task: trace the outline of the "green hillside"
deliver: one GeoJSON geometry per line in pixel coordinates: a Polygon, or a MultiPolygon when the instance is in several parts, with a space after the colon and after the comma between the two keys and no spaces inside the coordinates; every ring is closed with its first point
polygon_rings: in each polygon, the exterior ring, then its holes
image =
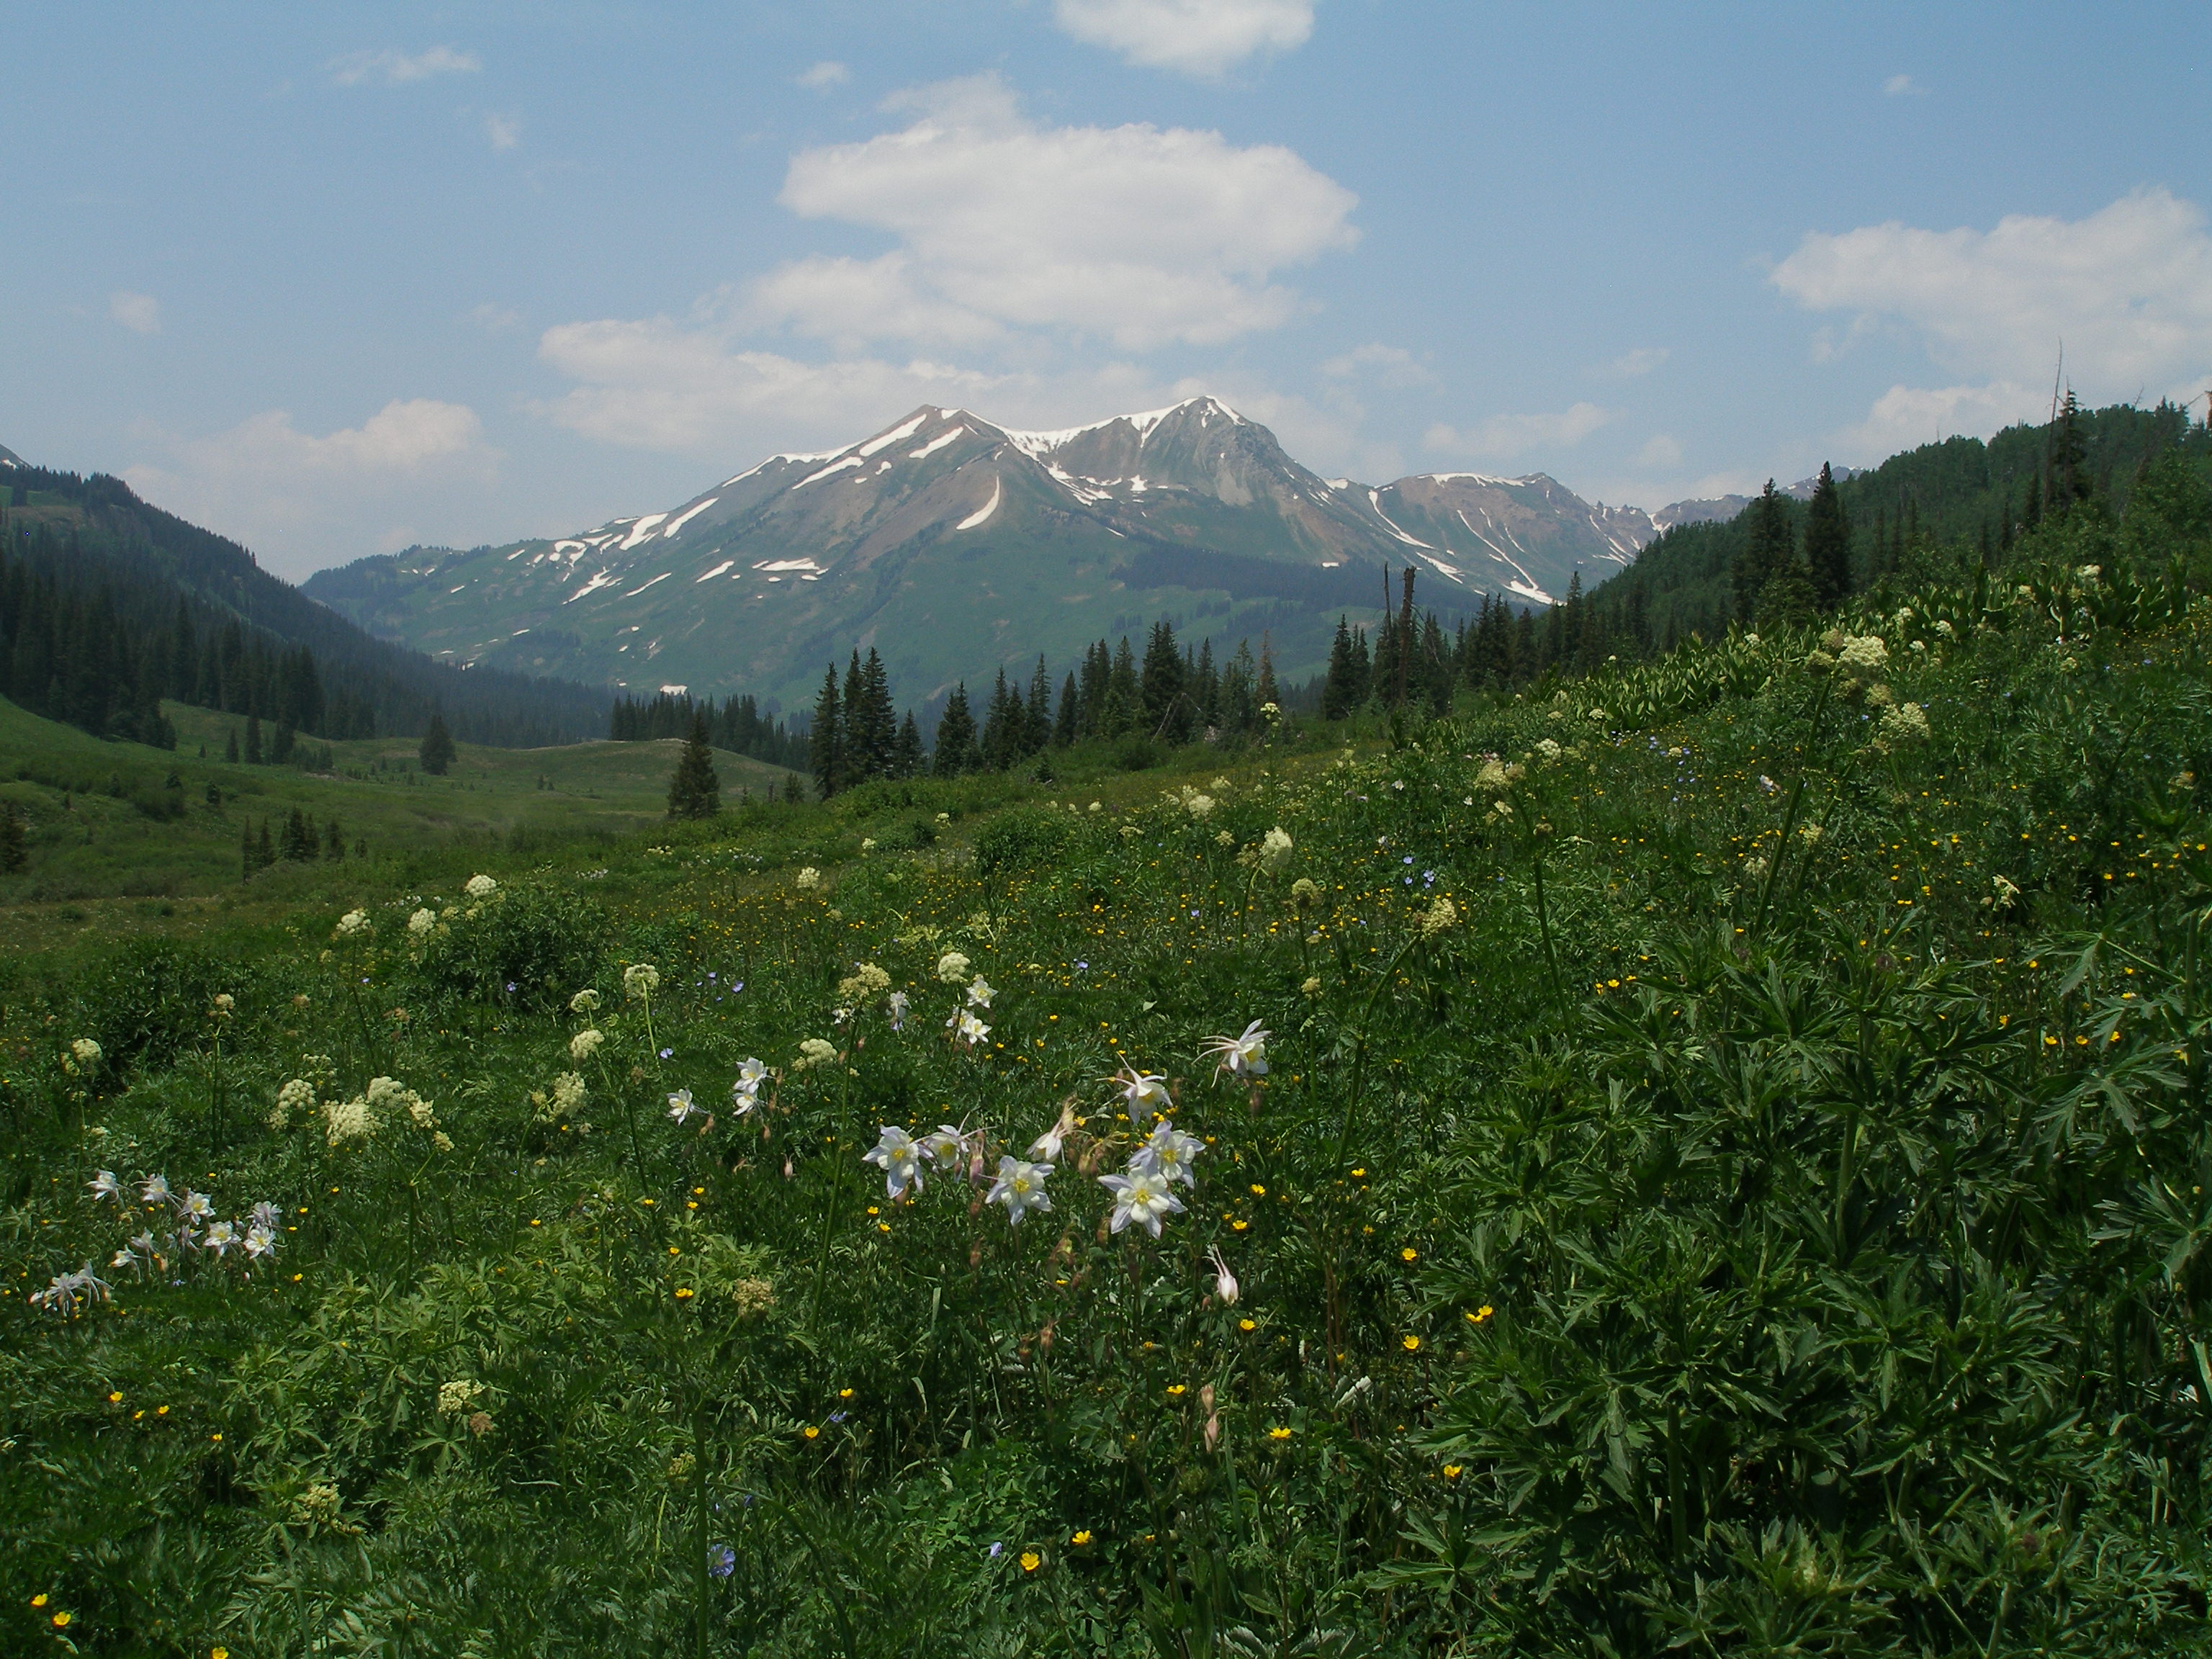
{"type": "MultiPolygon", "coordinates": [[[[0,801],[13,805],[24,819],[29,862],[20,873],[0,876],[0,903],[124,896],[173,900],[237,896],[241,884],[240,836],[266,825],[281,836],[285,816],[297,808],[320,830],[339,824],[346,856],[326,873],[337,880],[345,862],[363,855],[380,867],[437,847],[534,842],[624,833],[660,821],[678,743],[589,743],[530,750],[459,744],[459,757],[442,778],[421,773],[415,739],[303,740],[303,748],[331,761],[329,771],[227,763],[228,743],[244,733],[244,720],[173,702],[162,705],[179,737],[174,751],[100,739],[0,702],[0,801]]],[[[747,757],[716,753],[725,798],[764,794],[787,775],[747,757]]],[[[295,890],[304,872],[278,866],[243,884],[295,890]]]]}
{"type": "MultiPolygon", "coordinates": [[[[2212,572],[2081,510],[2017,541],[2000,584],[1927,582],[1810,627],[1725,638],[1362,735],[1357,720],[1225,763],[1196,746],[1149,775],[1071,750],[1066,781],[876,781],[817,804],[533,848],[439,844],[414,865],[330,864],[283,902],[0,960],[0,1631],[9,1650],[129,1655],[1273,1656],[2180,1656],[2205,1650],[2212,1505],[2212,1146],[2203,963],[2212,902],[2212,572]]],[[[405,812],[426,784],[266,780],[405,812]]],[[[469,756],[448,810],[504,799],[469,756]]]]}

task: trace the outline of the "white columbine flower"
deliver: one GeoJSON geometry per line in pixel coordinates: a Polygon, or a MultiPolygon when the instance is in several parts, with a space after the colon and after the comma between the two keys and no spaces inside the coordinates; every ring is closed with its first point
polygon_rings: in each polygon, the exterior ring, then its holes
{"type": "Polygon", "coordinates": [[[273,1256],[276,1250],[278,1241],[272,1228],[266,1225],[256,1225],[249,1230],[243,1241],[245,1250],[249,1258],[256,1260],[273,1256]]]}
{"type": "Polygon", "coordinates": [[[1210,1039],[1204,1046],[1204,1054],[1218,1059],[1217,1073],[1224,1069],[1238,1078],[1256,1078],[1267,1074],[1265,1044],[1271,1034],[1255,1020],[1240,1036],[1210,1039]]]}
{"type": "Polygon", "coordinates": [[[497,890],[497,882],[487,874],[479,873],[471,877],[465,885],[465,893],[471,898],[480,900],[486,898],[497,890]]]}
{"type": "Polygon", "coordinates": [[[1164,1118],[1158,1122],[1146,1141],[1138,1147],[1131,1157],[1129,1167],[1133,1172],[1140,1170],[1157,1174],[1166,1180],[1195,1186],[1189,1161],[1206,1149],[1203,1140],[1176,1129],[1170,1120],[1164,1118]]]}
{"type": "Polygon", "coordinates": [[[966,996],[969,1006],[988,1010],[996,990],[979,974],[967,987],[966,996]]]}
{"type": "Polygon", "coordinates": [[[917,1144],[922,1154],[940,1169],[956,1169],[965,1156],[966,1144],[963,1133],[953,1126],[940,1124],[936,1130],[921,1139],[917,1144]]]}
{"type": "Polygon", "coordinates": [[[1182,1212],[1185,1206],[1173,1194],[1165,1178],[1149,1170],[1133,1170],[1127,1176],[1109,1175],[1098,1178],[1115,1195],[1110,1229],[1118,1234],[1133,1219],[1158,1238],[1164,1220],[1168,1214],[1182,1212]]]}
{"type": "Polygon", "coordinates": [[[142,1202],[150,1205],[173,1201],[173,1194],[164,1176],[157,1174],[146,1178],[141,1184],[140,1195],[142,1202]]]}
{"type": "Polygon", "coordinates": [[[1115,1079],[1130,1117],[1139,1123],[1165,1109],[1171,1102],[1163,1075],[1142,1073],[1133,1066],[1127,1066],[1115,1079]]]}
{"type": "Polygon", "coordinates": [[[212,1250],[219,1256],[226,1255],[228,1249],[240,1243],[233,1222],[218,1220],[212,1223],[206,1231],[203,1242],[204,1248],[212,1250]]]}
{"type": "Polygon", "coordinates": [[[972,1047],[987,1036],[992,1028],[980,1020],[969,1010],[960,1009],[945,1022],[958,1040],[972,1047]]]}
{"type": "Polygon", "coordinates": [[[704,1109],[695,1105],[691,1091],[688,1087],[667,1095],[669,1115],[678,1127],[687,1124],[693,1117],[707,1115],[704,1109]]]}
{"type": "Polygon", "coordinates": [[[902,991],[893,991],[886,1000],[886,1012],[890,1029],[901,1030],[911,1008],[910,998],[902,991]]]}
{"type": "Polygon", "coordinates": [[[900,1199],[910,1187],[918,1191],[922,1185],[919,1163],[920,1147],[904,1130],[891,1125],[881,1126],[878,1145],[864,1156],[864,1161],[881,1168],[885,1174],[887,1195],[893,1200],[900,1199]]]}
{"type": "Polygon", "coordinates": [[[1216,1245],[1209,1250],[1210,1259],[1216,1273],[1215,1296],[1224,1306],[1235,1306],[1241,1293],[1238,1282],[1221,1255],[1216,1245]]]}
{"type": "Polygon", "coordinates": [[[1006,1206],[1010,1224],[1018,1224],[1026,1212],[1031,1208],[1049,1212],[1053,1207],[1043,1185],[1052,1168],[1048,1162],[1028,1163],[1008,1155],[1000,1158],[998,1178],[988,1193],[988,1201],[1006,1206]]]}
{"type": "Polygon", "coordinates": [[[96,1200],[105,1200],[115,1202],[119,1206],[125,1202],[125,1194],[122,1184],[112,1170],[103,1169],[96,1171],[95,1177],[87,1184],[96,1200]]]}
{"type": "Polygon", "coordinates": [[[179,1215],[189,1219],[204,1219],[212,1215],[213,1208],[210,1198],[205,1194],[188,1190],[178,1206],[179,1215]]]}
{"type": "Polygon", "coordinates": [[[1056,1163],[1061,1156],[1065,1138],[1080,1123],[1072,1103],[1064,1105],[1060,1117],[1053,1127],[1039,1137],[1029,1149],[1031,1158],[1050,1163],[1056,1163]]]}

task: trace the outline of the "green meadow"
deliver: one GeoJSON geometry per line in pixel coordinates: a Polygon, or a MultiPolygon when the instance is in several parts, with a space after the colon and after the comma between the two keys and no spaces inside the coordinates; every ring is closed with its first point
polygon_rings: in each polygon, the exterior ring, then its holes
{"type": "Polygon", "coordinates": [[[2129,565],[2075,526],[2026,544],[2003,574],[1876,592],[1838,617],[1460,704],[1450,718],[1308,725],[1235,755],[1188,748],[1149,770],[1056,751],[1053,775],[870,784],[819,805],[762,804],[767,776],[719,755],[725,811],[682,826],[659,817],[675,744],[464,752],[447,779],[421,778],[398,742],[336,744],[332,776],[223,764],[224,721],[179,708],[175,755],[99,744],[0,709],[33,854],[7,894],[16,941],[1,989],[0,1622],[8,1651],[151,1655],[1935,1655],[2194,1653],[2204,1650],[2212,1155],[2204,1060],[2212,605],[2179,571],[2129,565]],[[348,855],[238,878],[240,828],[295,806],[343,826],[348,855]],[[177,771],[181,819],[137,805],[177,771]]]}

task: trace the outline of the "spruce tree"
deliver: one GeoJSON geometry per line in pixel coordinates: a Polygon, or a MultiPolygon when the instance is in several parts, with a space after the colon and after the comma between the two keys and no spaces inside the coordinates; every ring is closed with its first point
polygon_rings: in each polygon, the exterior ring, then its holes
{"type": "Polygon", "coordinates": [[[809,758],[811,773],[821,799],[829,799],[844,784],[845,757],[842,752],[843,729],[836,672],[833,662],[826,671],[823,684],[817,700],[810,737],[809,758]]]}
{"type": "Polygon", "coordinates": [[[228,731],[225,757],[227,763],[234,765],[240,763],[240,752],[237,729],[234,727],[228,731]]]}
{"type": "Polygon", "coordinates": [[[1045,658],[1040,653],[1030,680],[1025,710],[1024,749],[1028,754],[1041,751],[1050,744],[1053,735],[1051,684],[1045,658]]]}
{"type": "Polygon", "coordinates": [[[1142,724],[1144,716],[1142,696],[1133,651],[1126,635],[1121,637],[1115,652],[1109,679],[1109,702],[1115,712],[1108,735],[1120,736],[1142,724]]]}
{"type": "Polygon", "coordinates": [[[1352,633],[1347,617],[1341,614],[1332,647],[1322,693],[1322,713],[1324,719],[1332,721],[1344,719],[1358,706],[1361,678],[1355,664],[1352,633]]]}
{"type": "MultiPolygon", "coordinates": [[[[418,749],[418,762],[423,772],[433,775],[444,775],[456,757],[456,748],[440,710],[434,707],[418,749]]],[[[249,744],[252,727],[249,723],[249,744]]]]}
{"type": "Polygon", "coordinates": [[[1796,558],[1795,540],[1787,498],[1779,494],[1771,478],[1760,495],[1744,514],[1746,536],[1735,560],[1731,574],[1737,619],[1747,625],[1756,619],[1760,593],[1770,579],[1781,574],[1796,558]]]}
{"type": "Polygon", "coordinates": [[[1849,537],[1842,501],[1829,465],[1824,462],[1807,509],[1803,557],[1810,580],[1814,606],[1822,612],[1832,611],[1849,597],[1851,588],[1849,537]]]}
{"type": "Polygon", "coordinates": [[[1221,726],[1220,684],[1214,666],[1210,637],[1200,642],[1191,680],[1191,695],[1198,723],[1205,729],[1214,730],[1221,726]]]}
{"type": "Polygon", "coordinates": [[[22,820],[15,806],[11,802],[0,810],[0,873],[15,873],[23,869],[27,862],[27,851],[22,820]]]}
{"type": "Polygon", "coordinates": [[[937,726],[933,747],[933,770],[938,777],[951,777],[971,769],[974,763],[975,726],[963,683],[956,684],[937,726]]]}
{"type": "Polygon", "coordinates": [[[707,718],[703,709],[694,712],[691,731],[680,754],[669,788],[667,811],[669,818],[694,820],[714,817],[720,811],[720,787],[708,736],[707,718]]]}
{"type": "Polygon", "coordinates": [[[1271,635],[1263,633],[1263,641],[1255,693],[1261,710],[1270,704],[1279,706],[1280,696],[1272,661],[1271,647],[1271,635]]]}
{"type": "Polygon", "coordinates": [[[331,861],[343,860],[346,854],[343,833],[338,821],[333,817],[326,824],[323,840],[323,853],[325,859],[331,861]]]}
{"type": "Polygon", "coordinates": [[[1079,690],[1076,674],[1071,671],[1066,677],[1060,693],[1054,724],[1053,740],[1057,747],[1068,747],[1078,738],[1079,690]]]}
{"type": "Polygon", "coordinates": [[[1170,622],[1162,618],[1152,630],[1143,663],[1140,692],[1144,728],[1148,735],[1156,734],[1174,723],[1174,717],[1184,713],[1184,666],[1170,622]]]}
{"type": "Polygon", "coordinates": [[[895,746],[892,776],[903,779],[919,776],[926,769],[925,753],[915,714],[910,709],[904,716],[895,746]]]}
{"type": "Polygon", "coordinates": [[[272,846],[268,820],[264,818],[261,825],[257,841],[255,855],[258,868],[268,868],[276,862],[276,854],[272,846]]]}
{"type": "Polygon", "coordinates": [[[249,713],[246,722],[244,761],[247,765],[258,765],[262,763],[264,757],[260,724],[258,714],[249,713]]]}

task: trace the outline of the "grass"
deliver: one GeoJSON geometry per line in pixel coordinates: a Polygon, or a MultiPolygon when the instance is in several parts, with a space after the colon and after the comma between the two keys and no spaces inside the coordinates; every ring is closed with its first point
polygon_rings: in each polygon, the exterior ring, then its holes
{"type": "Polygon", "coordinates": [[[0,1030],[9,1156],[0,1312],[0,1620],[18,1651],[890,1654],[2083,1653],[2200,1651],[2203,1638],[2207,1164],[2202,975],[2212,615],[2190,595],[2065,576],[2054,561],[2016,604],[1935,590],[1847,624],[1868,639],[1839,668],[1810,635],[1729,643],[1376,740],[1114,774],[1108,757],[1073,757],[1062,781],[875,786],[823,806],[754,808],[712,825],[321,869],[281,904],[167,939],[65,945],[16,972],[0,1030]],[[1107,1078],[1131,1065],[1163,1075],[1199,1152],[1159,1235],[1113,1225],[1108,1188],[1142,1131],[1107,1078]],[[134,1196],[156,1171],[232,1220],[276,1206],[273,1261],[180,1242],[174,1206],[134,1196]],[[901,1199],[862,1158],[887,1127],[921,1135],[945,1122],[973,1138],[901,1199]],[[27,1304],[55,1275],[106,1261],[143,1227],[160,1256],[68,1314],[27,1304]],[[1049,1210],[1009,1225],[990,1178],[1058,1121],[1049,1210]],[[1267,1074],[1224,1074],[1206,1041],[1265,1027],[1267,1074]],[[135,1183],[124,1207],[87,1190],[100,1168],[135,1183]],[[750,1106],[731,1086],[752,1056],[771,1069],[750,1106]],[[988,994],[973,1046],[945,1022],[988,994]]]}

